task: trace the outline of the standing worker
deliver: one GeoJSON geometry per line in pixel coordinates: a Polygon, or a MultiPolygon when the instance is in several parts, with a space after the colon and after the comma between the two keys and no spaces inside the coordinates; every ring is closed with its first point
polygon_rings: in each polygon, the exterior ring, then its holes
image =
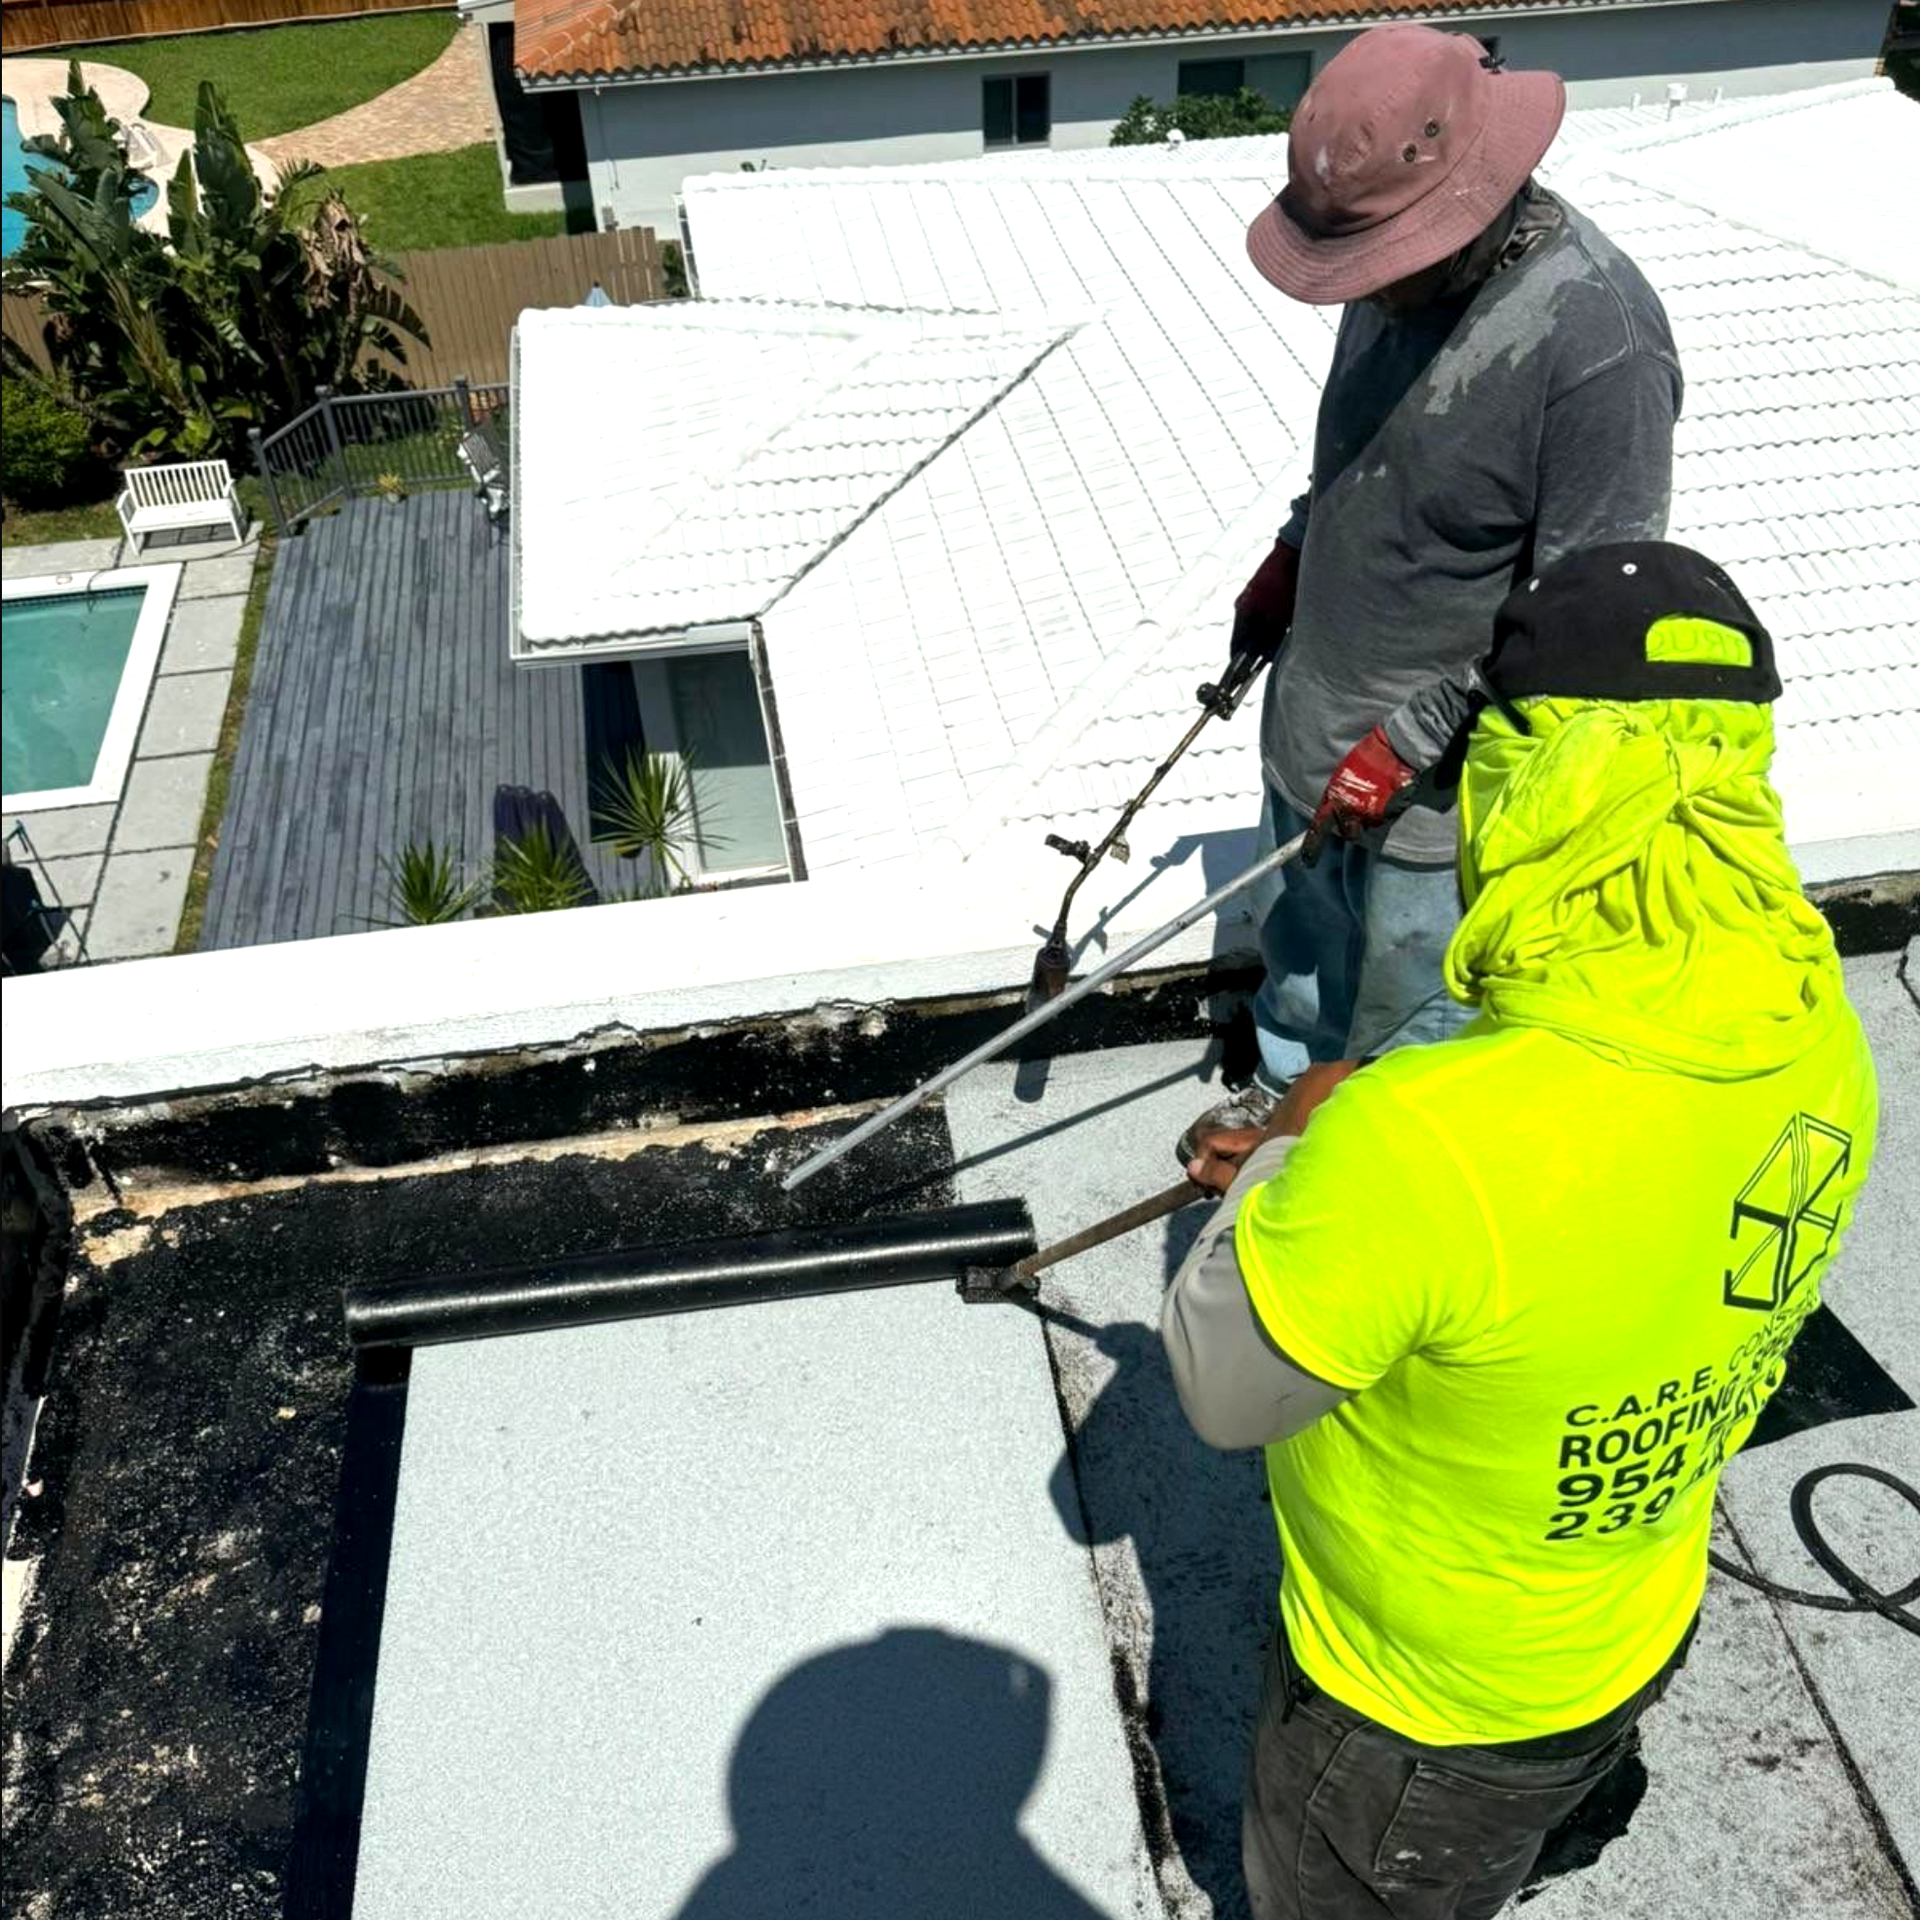
{"type": "Polygon", "coordinates": [[[1443,1044],[1397,1050],[1351,1074],[1309,1117],[1303,1089],[1288,1095],[1171,1287],[1161,1325],[1182,1404],[1201,1437],[1222,1448],[1263,1444],[1284,1569],[1274,1653],[1263,1683],[1242,1835],[1255,1920],[1481,1920],[1520,1888],[1548,1831],[1611,1769],[1683,1656],[1704,1588],[1714,1488],[1777,1384],[1866,1176],[1877,1124],[1873,1068],[1826,923],[1800,891],[1769,776],[1776,677],[1768,635],[1720,568],[1682,547],[1646,542],[1584,551],[1528,582],[1503,604],[1459,789],[1464,918],[1445,956],[1447,984],[1479,1017],[1443,1044]]]}
{"type": "Polygon", "coordinates": [[[1440,960],[1458,916],[1451,800],[1429,781],[1403,794],[1442,754],[1465,716],[1465,680],[1501,601],[1518,581],[1576,547],[1665,535],[1682,380],[1663,307],[1634,264],[1585,217],[1531,180],[1564,115],[1564,84],[1553,73],[1504,73],[1470,36],[1408,25],[1364,31],[1315,80],[1292,119],[1287,188],[1250,225],[1247,248],[1260,274],[1293,299],[1346,306],[1320,403],[1310,486],[1236,604],[1233,651],[1275,659],[1263,709],[1263,853],[1313,824],[1330,842],[1310,869],[1297,864],[1254,898],[1266,973],[1254,1007],[1262,1059],[1253,1084],[1200,1117],[1178,1147],[1185,1163],[1212,1130],[1258,1127],[1307,1063],[1354,1059],[1443,1037],[1460,1019],[1441,986],[1440,960]]]}

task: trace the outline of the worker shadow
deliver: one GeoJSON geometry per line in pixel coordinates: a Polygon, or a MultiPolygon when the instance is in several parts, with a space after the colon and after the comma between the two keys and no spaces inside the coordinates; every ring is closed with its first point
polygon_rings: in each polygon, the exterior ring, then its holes
{"type": "Polygon", "coordinates": [[[739,1735],[727,1778],[734,1849],[707,1872],[676,1920],[783,1920],[809,1912],[842,1920],[1015,1920],[1100,1920],[1099,1911],[1049,1865],[1016,1824],[1037,1781],[1048,1743],[1052,1687],[1047,1671],[1012,1648],[928,1628],[900,1628],[816,1655],[782,1676],[762,1698],[739,1735]]]}
{"type": "MultiPolygon", "coordinates": [[[[1178,835],[1163,852],[1150,855],[1133,885],[1102,908],[1072,942],[1076,974],[1100,963],[1109,953],[1111,927],[1164,876],[1185,867],[1197,857],[1200,864],[1200,892],[1209,894],[1245,870],[1256,856],[1257,834],[1252,828],[1178,835]]],[[[1254,935],[1231,904],[1215,918],[1215,954],[1254,949],[1254,935]]],[[[1044,937],[1048,929],[1036,924],[1034,931],[1044,937]]]]}
{"type": "MultiPolygon", "coordinates": [[[[1033,1310],[1065,1334],[1081,1334],[1111,1367],[1053,1471],[1049,1491],[1071,1537],[1097,1550],[1131,1542],[1150,1616],[1142,1698],[1128,1705],[1158,1759],[1158,1787],[1143,1781],[1143,1816],[1156,1860],[1176,1851],[1188,1877],[1210,1898],[1215,1920],[1243,1920],[1247,1910],[1239,1853],[1240,1802],[1263,1653],[1270,1639],[1278,1576],[1277,1546],[1258,1452],[1218,1453],[1196,1439],[1178,1405],[1157,1327],[1127,1320],[1099,1326],[1045,1303],[1033,1310]]],[[[1169,1279],[1189,1250],[1208,1212],[1196,1206],[1169,1220],[1164,1261],[1169,1279]]],[[[1110,1630],[1137,1670],[1141,1652],[1109,1603],[1110,1630]]]]}

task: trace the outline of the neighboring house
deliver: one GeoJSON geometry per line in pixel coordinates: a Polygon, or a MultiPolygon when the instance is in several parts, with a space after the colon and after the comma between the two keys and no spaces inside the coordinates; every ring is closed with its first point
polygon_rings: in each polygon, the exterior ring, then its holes
{"type": "Polygon", "coordinates": [[[529,204],[585,177],[599,226],[649,224],[670,235],[680,183],[691,174],[753,166],[886,165],[968,158],[995,148],[1103,146],[1132,98],[1254,89],[1288,107],[1357,28],[1387,20],[1424,20],[1478,34],[1513,65],[1561,71],[1577,105],[1626,104],[1682,84],[1697,94],[1755,95],[1871,75],[1889,24],[1888,0],[1478,0],[1259,0],[1236,17],[1180,0],[1125,0],[1087,14],[1029,0],[971,0],[943,9],[844,9],[796,0],[747,11],[725,0],[460,0],[488,28],[512,203],[529,204]]]}
{"type": "MultiPolygon", "coordinates": [[[[1186,724],[1196,683],[1224,662],[1231,600],[1301,482],[1335,314],[1283,300],[1246,263],[1241,231],[1271,190],[1282,142],[1241,140],[893,169],[728,174],[688,182],[685,205],[704,299],[668,308],[527,313],[517,336],[515,651],[524,660],[633,660],[651,742],[694,741],[694,777],[738,837],[721,863],[811,876],[980,860],[1102,825],[1186,724]]],[[[1726,562],[1777,632],[1784,677],[1778,777],[1809,878],[1920,865],[1920,662],[1920,277],[1902,224],[1864,184],[1920,172],[1920,107],[1875,80],[1713,109],[1575,110],[1547,174],[1631,249],[1669,305],[1687,376],[1672,531],[1726,562]]],[[[1230,861],[1259,794],[1253,721],[1206,732],[1132,836],[1137,849],[1200,846],[1230,861]]],[[[1171,913],[1202,861],[1154,889],[1171,913]]]]}

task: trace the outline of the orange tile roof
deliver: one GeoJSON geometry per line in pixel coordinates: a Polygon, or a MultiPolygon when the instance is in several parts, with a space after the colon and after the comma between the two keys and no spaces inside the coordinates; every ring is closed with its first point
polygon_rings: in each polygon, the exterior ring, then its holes
{"type": "Polygon", "coordinates": [[[1400,16],[1540,6],[1542,0],[516,0],[515,65],[524,78],[539,82],[735,71],[968,50],[1014,49],[1149,35],[1241,32],[1315,25],[1353,25],[1400,16]]]}

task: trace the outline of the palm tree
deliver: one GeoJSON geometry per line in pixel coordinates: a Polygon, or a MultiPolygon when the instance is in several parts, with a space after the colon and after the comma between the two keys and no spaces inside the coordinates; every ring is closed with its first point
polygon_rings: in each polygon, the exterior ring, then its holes
{"type": "Polygon", "coordinates": [[[595,891],[569,835],[559,837],[545,821],[537,821],[516,837],[497,842],[491,882],[496,912],[514,914],[560,910],[591,903],[595,891]]]}
{"type": "Polygon", "coordinates": [[[696,826],[689,774],[691,762],[685,755],[675,760],[659,754],[630,750],[622,762],[603,761],[595,783],[594,808],[597,823],[605,830],[618,856],[645,862],[642,892],[650,897],[681,890],[693,884],[686,857],[696,826]]]}
{"type": "MultiPolygon", "coordinates": [[[[270,200],[263,194],[236,121],[211,83],[198,89],[193,148],[183,156],[166,192],[166,237],[138,226],[131,211],[136,180],[114,122],[75,66],[56,109],[63,131],[25,142],[27,150],[50,162],[12,202],[28,218],[26,237],[5,268],[5,285],[38,293],[50,316],[49,342],[63,388],[131,453],[167,450],[191,456],[233,446],[248,425],[265,425],[304,409],[322,383],[348,391],[380,375],[375,355],[402,362],[406,339],[426,341],[426,327],[392,284],[398,271],[366,248],[354,216],[319,168],[303,163],[290,167],[270,200]]],[[[9,347],[8,370],[47,384],[27,356],[9,347]]]]}
{"type": "Polygon", "coordinates": [[[454,854],[430,839],[406,844],[394,862],[381,861],[388,875],[388,899],[397,924],[412,925],[444,924],[462,919],[485,897],[485,883],[466,879],[454,854]]]}

